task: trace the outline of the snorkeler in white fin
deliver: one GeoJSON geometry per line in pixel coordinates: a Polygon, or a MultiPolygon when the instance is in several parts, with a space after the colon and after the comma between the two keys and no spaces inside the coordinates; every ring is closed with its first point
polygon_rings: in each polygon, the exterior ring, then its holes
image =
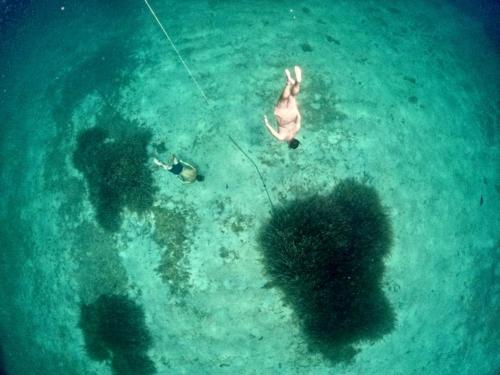
{"type": "Polygon", "coordinates": [[[280,141],[286,141],[290,148],[294,149],[298,147],[300,143],[295,137],[301,127],[301,116],[297,104],[296,97],[300,90],[300,86],[302,79],[302,72],[300,66],[294,66],[295,77],[295,81],[292,77],[289,70],[285,68],[286,82],[285,87],[276,105],[274,113],[278,124],[278,131],[275,130],[269,123],[267,116],[264,116],[264,121],[265,125],[271,134],[280,141]]]}
{"type": "Polygon", "coordinates": [[[184,161],[177,158],[175,154],[173,154],[169,163],[164,163],[154,157],[153,161],[156,165],[178,176],[179,179],[184,183],[192,183],[196,181],[203,181],[204,177],[200,175],[195,167],[188,163],[184,161]]]}

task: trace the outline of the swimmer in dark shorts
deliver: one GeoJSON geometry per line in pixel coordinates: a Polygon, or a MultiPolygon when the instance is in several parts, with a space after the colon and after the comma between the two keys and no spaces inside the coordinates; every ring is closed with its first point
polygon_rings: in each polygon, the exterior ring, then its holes
{"type": "Polygon", "coordinates": [[[184,183],[191,183],[197,181],[203,181],[204,177],[198,174],[197,169],[188,163],[179,159],[173,153],[171,160],[168,164],[162,162],[154,157],[153,161],[156,165],[178,176],[179,179],[184,183]]]}

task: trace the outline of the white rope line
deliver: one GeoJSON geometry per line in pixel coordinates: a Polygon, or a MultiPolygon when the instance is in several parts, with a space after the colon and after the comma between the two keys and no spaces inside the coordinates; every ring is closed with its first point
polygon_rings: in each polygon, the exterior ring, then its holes
{"type": "MultiPolygon", "coordinates": [[[[148,0],[144,0],[148,8],[163,32],[172,47],[188,73],[191,78],[200,92],[202,96],[205,100],[208,105],[209,103],[208,98],[203,90],[197,81],[186,63],[180,54],[175,45],[169,36],[167,32],[158,18],[155,12],[149,3],[148,0]]],[[[266,184],[262,175],[258,167],[251,157],[242,149],[230,135],[226,135],[233,143],[246,158],[252,163],[256,170],[258,174],[263,186],[272,210],[274,212],[274,206],[270,197],[266,184]]]]}
{"type": "Polygon", "coordinates": [[[184,67],[193,81],[203,97],[207,103],[209,102],[208,98],[203,90],[195,78],[188,66],[184,60],[173,42],[153,9],[149,3],[148,0],[144,0],[148,8],[158,24],[169,42],[176,53],[179,59],[182,63],[184,67]]]}

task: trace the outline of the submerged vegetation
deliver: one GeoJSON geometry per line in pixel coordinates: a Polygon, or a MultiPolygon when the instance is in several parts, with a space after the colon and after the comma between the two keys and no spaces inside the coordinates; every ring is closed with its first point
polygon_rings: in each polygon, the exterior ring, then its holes
{"type": "Polygon", "coordinates": [[[152,338],[146,326],[143,309],[127,297],[122,295],[101,295],[93,304],[81,305],[79,326],[83,331],[87,353],[90,358],[99,361],[106,361],[111,360],[111,366],[116,375],[146,375],[155,373],[156,369],[153,362],[147,355],[147,351],[152,344],[152,338]]]}
{"type": "Polygon", "coordinates": [[[91,202],[95,208],[97,222],[105,229],[109,231],[117,231],[121,224],[121,214],[124,207],[141,214],[152,206],[155,189],[151,171],[147,166],[148,153],[147,146],[151,139],[151,133],[137,126],[134,122],[126,120],[116,113],[106,111],[98,117],[96,126],[81,132],[78,136],[76,149],[73,155],[74,166],[82,173],[86,179],[91,202]]]}
{"type": "Polygon", "coordinates": [[[384,269],[383,258],[388,255],[392,240],[392,232],[388,217],[375,190],[354,180],[341,181],[328,196],[314,195],[308,198],[289,202],[274,212],[272,217],[261,232],[260,239],[264,255],[265,266],[274,283],[283,290],[286,300],[293,308],[309,340],[310,347],[317,349],[334,361],[351,360],[356,351],[353,345],[362,341],[378,339],[392,330],[395,322],[395,315],[389,302],[382,291],[382,280],[384,269]]]}
{"type": "Polygon", "coordinates": [[[189,246],[189,232],[188,221],[193,220],[193,214],[188,208],[182,208],[170,209],[162,207],[155,207],[152,209],[154,216],[155,230],[153,236],[154,241],[162,248],[163,252],[160,264],[156,269],[162,280],[170,286],[171,292],[177,295],[182,295],[186,293],[189,286],[188,284],[190,275],[187,266],[186,254],[189,246]]]}

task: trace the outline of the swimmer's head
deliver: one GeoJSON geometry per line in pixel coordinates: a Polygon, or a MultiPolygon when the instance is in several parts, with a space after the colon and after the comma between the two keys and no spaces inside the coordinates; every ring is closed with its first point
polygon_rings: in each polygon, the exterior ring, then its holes
{"type": "Polygon", "coordinates": [[[297,138],[292,138],[288,143],[289,148],[292,149],[296,149],[300,144],[299,140],[295,139],[297,138]]]}

